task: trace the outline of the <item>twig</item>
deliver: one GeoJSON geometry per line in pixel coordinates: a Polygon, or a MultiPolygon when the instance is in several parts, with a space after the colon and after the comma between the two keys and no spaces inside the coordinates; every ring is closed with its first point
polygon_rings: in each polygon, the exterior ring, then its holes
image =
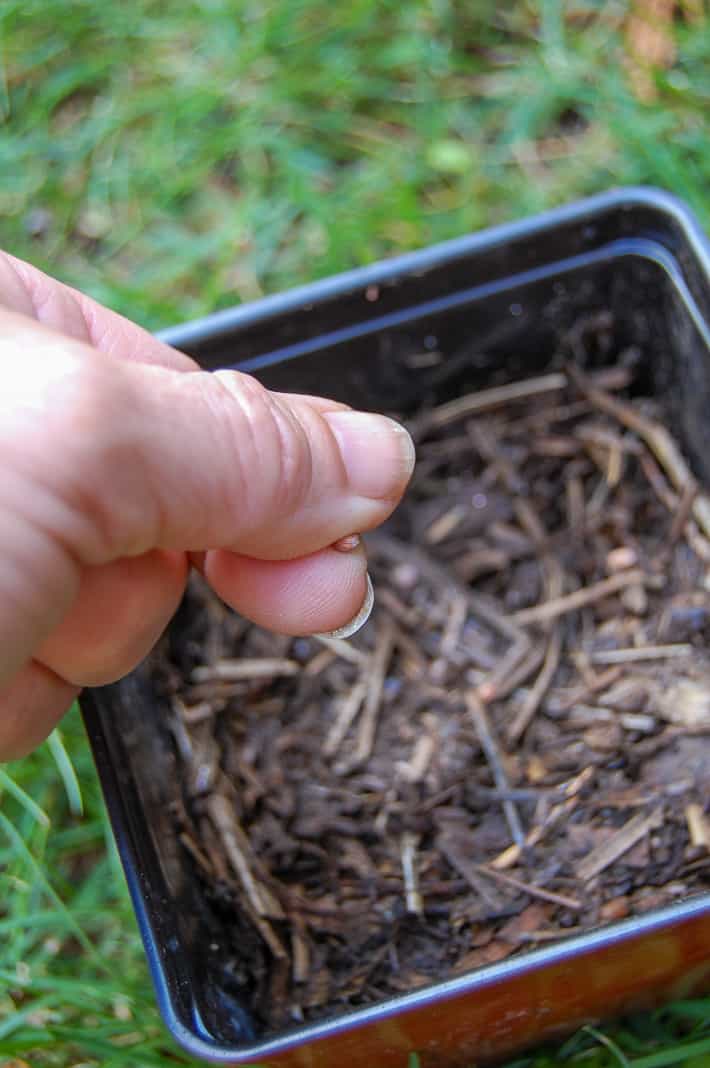
{"type": "MultiPolygon", "coordinates": [[[[524,842],[524,849],[530,849],[539,844],[545,836],[552,829],[564,818],[569,816],[578,803],[578,794],[593,776],[594,772],[593,768],[585,768],[571,780],[562,786],[562,791],[566,799],[551,808],[542,822],[530,830],[524,842]]],[[[515,866],[522,855],[523,849],[516,844],[507,848],[490,862],[490,867],[498,871],[515,866]]]]}
{"type": "Polygon", "coordinates": [[[233,682],[243,680],[270,678],[280,676],[293,676],[301,672],[301,665],[293,660],[282,658],[252,658],[254,659],[222,660],[210,665],[195,667],[191,674],[192,680],[198,683],[213,680],[233,682]]]}
{"type": "Polygon", "coordinates": [[[428,544],[432,545],[436,545],[445,540],[460,524],[467,514],[462,506],[458,505],[454,505],[432,522],[425,532],[424,537],[428,544]]]}
{"type": "Polygon", "coordinates": [[[710,851],[710,824],[704,813],[702,805],[695,803],[690,803],[685,808],[685,814],[691,845],[695,847],[702,847],[706,850],[710,851]]]}
{"type": "Polygon", "coordinates": [[[440,643],[440,654],[446,658],[450,658],[460,641],[462,630],[466,622],[468,611],[467,598],[457,593],[452,596],[446,625],[440,643]]]}
{"type": "Polygon", "coordinates": [[[577,911],[582,908],[582,904],[579,900],[541,888],[518,879],[510,875],[484,865],[479,864],[475,867],[482,874],[529,895],[558,905],[562,907],[577,911]]]}
{"type": "Polygon", "coordinates": [[[209,858],[199,847],[195,842],[191,835],[184,831],[179,834],[179,840],[197,863],[209,877],[214,878],[215,874],[212,864],[209,858]]]}
{"type": "Polygon", "coordinates": [[[640,465],[648,482],[661,504],[670,512],[675,514],[679,505],[679,497],[670,486],[663,472],[650,452],[644,451],[639,458],[640,465]]]}
{"type": "Polygon", "coordinates": [[[692,513],[694,503],[699,492],[698,484],[693,480],[686,486],[681,495],[677,510],[674,516],[669,534],[669,538],[670,548],[674,547],[682,536],[685,528],[692,513]]]}
{"type": "MultiPolygon", "coordinates": [[[[497,684],[494,694],[496,700],[503,700],[524,684],[531,675],[540,668],[544,661],[546,650],[543,642],[532,647],[523,660],[507,675],[506,680],[497,684]]],[[[481,696],[479,687],[479,697],[481,696]]]]}
{"type": "Polygon", "coordinates": [[[649,814],[638,814],[630,819],[609,839],[593,850],[578,864],[577,873],[582,882],[587,882],[611,865],[652,830],[662,825],[663,819],[663,809],[659,806],[649,814]]]}
{"type": "Polygon", "coordinates": [[[476,593],[457,580],[442,566],[416,547],[378,531],[368,538],[368,542],[376,552],[380,553],[395,565],[407,559],[437,589],[450,591],[450,596],[461,596],[467,603],[470,611],[511,643],[511,647],[501,659],[479,690],[479,698],[487,702],[499,695],[499,690],[509,675],[526,656],[531,646],[530,638],[516,623],[514,619],[497,608],[493,600],[476,593]]]}
{"type": "Polygon", "coordinates": [[[291,917],[292,922],[291,933],[292,975],[294,984],[306,983],[309,977],[310,956],[308,942],[305,937],[304,926],[298,914],[293,913],[291,917]]]}
{"type": "MultiPolygon", "coordinates": [[[[524,701],[516,717],[508,728],[507,737],[509,744],[517,744],[532,720],[553,679],[559,665],[563,644],[561,632],[557,626],[549,639],[542,668],[533,686],[524,701]]],[[[547,533],[537,513],[528,503],[521,500],[516,503],[516,512],[522,525],[539,549],[544,551],[547,541],[547,533]]],[[[545,588],[548,601],[554,600],[563,594],[564,586],[564,571],[557,557],[549,553],[545,553],[541,561],[545,577],[545,588]]]]}
{"type": "Polygon", "coordinates": [[[325,648],[319,650],[307,663],[302,670],[305,677],[310,678],[315,678],[325,670],[336,658],[336,654],[330,649],[325,648]]]}
{"type": "Polygon", "coordinates": [[[568,384],[567,375],[560,373],[554,373],[471,393],[431,409],[410,425],[410,430],[418,436],[432,429],[439,428],[471,414],[495,410],[513,402],[524,400],[529,398],[563,390],[568,384]]]}
{"type": "Polygon", "coordinates": [[[365,699],[365,706],[360,723],[354,758],[354,762],[356,766],[365,762],[371,755],[375,738],[383,685],[394,647],[395,625],[389,617],[383,615],[379,628],[376,647],[372,656],[365,699]]]}
{"type": "Polygon", "coordinates": [[[419,916],[423,915],[423,900],[419,889],[416,865],[416,852],[419,840],[418,836],[406,831],[402,836],[400,846],[400,855],[404,881],[406,908],[408,912],[419,916]]]}
{"type": "MultiPolygon", "coordinates": [[[[593,384],[577,367],[571,365],[567,368],[569,376],[582,393],[594,406],[611,415],[641,438],[656,458],[676,490],[682,494],[691,486],[695,485],[695,480],[673,437],[665,426],[650,419],[593,384]]],[[[692,502],[692,513],[704,534],[710,538],[710,498],[702,493],[697,493],[692,502]]]]}
{"type": "Polygon", "coordinates": [[[327,734],[323,747],[323,752],[326,757],[331,757],[336,754],[347,734],[359,711],[367,691],[367,681],[364,677],[354,685],[343,699],[339,702],[337,715],[327,734]]]}
{"type": "Polygon", "coordinates": [[[396,769],[404,780],[411,784],[417,783],[424,777],[436,748],[436,739],[431,733],[420,734],[415,743],[412,755],[408,761],[399,761],[396,769]]]}
{"type": "Polygon", "coordinates": [[[235,872],[239,879],[253,909],[261,917],[284,918],[284,914],[279,904],[273,896],[263,885],[258,883],[252,871],[250,860],[251,848],[247,838],[240,826],[233,809],[223,795],[214,793],[207,799],[207,810],[211,820],[222,841],[226,853],[235,872]]]}
{"type": "Polygon", "coordinates": [[[547,650],[542,668],[533,686],[527,694],[519,711],[507,730],[507,739],[510,745],[517,744],[532,720],[550,685],[559,665],[562,646],[562,639],[561,632],[557,629],[552,634],[548,643],[547,650]]]}
{"type": "MultiPolygon", "coordinates": [[[[469,693],[466,698],[467,707],[475,726],[480,743],[492,772],[495,784],[501,790],[510,790],[510,783],[501,756],[498,744],[492,732],[484,706],[475,694],[469,693]]],[[[507,799],[503,804],[503,809],[514,843],[522,848],[525,841],[525,835],[518,811],[513,801],[507,799]]]]}
{"type": "Polygon", "coordinates": [[[505,456],[495,435],[490,426],[478,421],[472,421],[467,426],[467,432],[474,446],[479,454],[491,467],[507,491],[511,494],[519,494],[522,490],[522,481],[513,464],[505,456]]]}
{"type": "Polygon", "coordinates": [[[525,626],[549,621],[597,602],[631,585],[646,584],[648,576],[640,569],[631,569],[611,576],[591,585],[583,587],[571,593],[516,612],[512,617],[516,624],[525,626]]]}
{"type": "Polygon", "coordinates": [[[584,530],[585,522],[585,506],[583,484],[579,477],[571,477],[565,482],[566,509],[569,529],[574,535],[578,535],[584,530]]]}
{"type": "Polygon", "coordinates": [[[694,647],[686,643],[675,643],[677,644],[632,647],[612,650],[603,650],[591,653],[589,657],[591,663],[601,665],[609,665],[690,656],[694,651],[694,647]]]}
{"type": "Polygon", "coordinates": [[[366,665],[369,661],[369,656],[354,646],[347,640],[340,638],[327,637],[320,635],[316,635],[316,640],[339,657],[357,665],[366,665]]]}
{"type": "MultiPolygon", "coordinates": [[[[179,706],[180,713],[186,725],[190,726],[194,726],[212,719],[216,712],[220,710],[223,705],[220,701],[201,701],[196,704],[188,706],[180,701],[179,706]]],[[[179,700],[173,697],[173,707],[175,708],[179,700]]]]}
{"type": "Polygon", "coordinates": [[[450,835],[440,834],[436,840],[436,846],[445,857],[453,869],[459,873],[472,889],[493,912],[499,912],[501,905],[501,901],[491,893],[484,879],[480,878],[479,865],[472,861],[461,852],[458,845],[450,835]]]}

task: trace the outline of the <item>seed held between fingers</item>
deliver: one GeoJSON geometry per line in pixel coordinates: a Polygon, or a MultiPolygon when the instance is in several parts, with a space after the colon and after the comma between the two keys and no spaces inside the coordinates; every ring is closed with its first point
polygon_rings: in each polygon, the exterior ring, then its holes
{"type": "Polygon", "coordinates": [[[361,542],[360,535],[356,533],[342,537],[332,544],[332,548],[340,552],[349,552],[359,547],[361,542]]]}

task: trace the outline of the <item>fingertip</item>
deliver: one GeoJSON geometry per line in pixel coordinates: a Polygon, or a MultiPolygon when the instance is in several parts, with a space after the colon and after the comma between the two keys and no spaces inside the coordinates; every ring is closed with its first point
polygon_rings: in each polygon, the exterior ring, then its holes
{"type": "Polygon", "coordinates": [[[68,711],[79,692],[79,688],[66,681],[46,666],[33,660],[17,673],[10,684],[0,692],[0,761],[4,762],[24,757],[41,743],[51,732],[61,717],[68,711]]]}
{"type": "Polygon", "coordinates": [[[346,639],[355,635],[368,621],[374,606],[374,588],[368,572],[366,576],[366,592],[360,607],[356,614],[344,624],[334,630],[314,635],[317,637],[326,638],[346,639]]]}
{"type": "Polygon", "coordinates": [[[264,628],[280,633],[296,636],[336,631],[348,623],[360,612],[367,595],[368,583],[366,559],[362,549],[347,553],[328,548],[310,555],[287,561],[263,561],[219,550],[208,552],[204,565],[205,577],[221,598],[238,612],[264,628]]]}

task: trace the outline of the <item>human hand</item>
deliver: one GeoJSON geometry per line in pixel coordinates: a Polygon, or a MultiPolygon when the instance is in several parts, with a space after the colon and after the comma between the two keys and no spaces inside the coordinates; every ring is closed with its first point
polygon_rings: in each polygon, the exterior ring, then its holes
{"type": "Polygon", "coordinates": [[[24,755],[47,735],[84,685],[103,685],[126,674],[148,653],[179,604],[190,564],[198,566],[217,593],[231,606],[260,625],[287,634],[332,631],[357,614],[366,594],[366,561],[361,547],[345,553],[331,547],[339,538],[376,527],[391,513],[405,488],[415,462],[412,441],[402,427],[383,417],[356,413],[341,404],[313,397],[270,393],[249,377],[233,371],[201,372],[193,362],[128,321],[10,256],[0,254],[0,355],[5,369],[0,394],[0,760],[24,755]]]}

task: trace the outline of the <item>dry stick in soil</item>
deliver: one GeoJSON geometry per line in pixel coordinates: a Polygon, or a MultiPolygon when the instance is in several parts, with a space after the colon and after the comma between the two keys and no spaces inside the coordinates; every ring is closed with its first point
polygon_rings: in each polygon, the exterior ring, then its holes
{"type": "Polygon", "coordinates": [[[491,672],[479,689],[478,696],[486,704],[498,696],[508,677],[525,658],[532,647],[530,639],[511,617],[497,607],[492,599],[476,593],[458,581],[441,565],[420,549],[381,532],[368,537],[368,543],[395,565],[404,561],[410,561],[416,569],[436,589],[449,591],[452,598],[456,596],[462,597],[468,605],[472,615],[479,618],[512,644],[491,672]]]}
{"type": "Polygon", "coordinates": [[[400,846],[400,852],[405,892],[406,910],[411,913],[421,917],[424,907],[418,884],[416,854],[419,838],[410,832],[405,832],[402,836],[400,846]]]}
{"type": "Polygon", "coordinates": [[[695,480],[673,437],[665,426],[644,416],[629,405],[606,393],[592,382],[580,369],[570,364],[568,371],[570,377],[580,391],[594,406],[612,416],[642,439],[654,455],[677,491],[682,495],[692,493],[691,511],[705,536],[710,538],[710,498],[704,493],[695,493],[695,480]]]}
{"type": "Polygon", "coordinates": [[[192,671],[191,677],[193,681],[198,683],[215,680],[232,682],[236,681],[260,679],[269,679],[281,676],[293,676],[299,674],[302,669],[300,664],[296,661],[283,658],[258,658],[260,659],[222,660],[210,665],[197,667],[192,671]]]}
{"type": "Polygon", "coordinates": [[[454,870],[458,872],[471,888],[476,896],[485,904],[492,914],[499,912],[502,904],[501,900],[493,894],[479,871],[479,865],[470,859],[463,849],[459,840],[450,834],[440,833],[436,840],[436,846],[454,870]]]}
{"type": "Polygon", "coordinates": [[[565,389],[568,382],[567,375],[560,373],[553,373],[475,392],[438,406],[425,413],[410,423],[410,429],[416,438],[433,429],[437,429],[466,416],[499,409],[514,401],[520,401],[565,389]]]}
{"type": "MultiPolygon", "coordinates": [[[[510,791],[510,785],[501,754],[489,722],[484,706],[474,693],[468,693],[466,699],[467,707],[474,724],[482,748],[493,775],[494,781],[499,790],[510,791]]],[[[503,809],[514,843],[522,848],[525,842],[525,835],[517,808],[512,800],[505,800],[503,804],[503,809]]]]}
{"type": "Polygon", "coordinates": [[[320,635],[316,635],[316,640],[339,657],[357,665],[367,665],[369,662],[369,656],[351,644],[348,640],[340,638],[327,637],[320,635]]]}
{"type": "Polygon", "coordinates": [[[476,869],[482,874],[529,895],[558,905],[578,912],[582,907],[582,903],[576,899],[556,893],[523,881],[486,865],[479,864],[476,869]]]}
{"type": "MultiPolygon", "coordinates": [[[[569,385],[569,378],[565,373],[555,372],[473,392],[431,409],[408,423],[410,431],[416,439],[433,429],[439,429],[466,416],[499,410],[507,405],[562,391],[569,385]]],[[[597,371],[591,381],[599,388],[624,389],[630,384],[630,372],[625,368],[609,368],[597,371]]]]}
{"type": "Polygon", "coordinates": [[[640,569],[633,569],[611,576],[589,586],[583,587],[571,593],[516,612],[512,618],[519,625],[526,625],[547,622],[595,603],[620,591],[628,586],[649,584],[649,577],[640,569]]]}
{"type": "MultiPolygon", "coordinates": [[[[594,769],[586,768],[564,786],[565,800],[552,807],[540,824],[532,828],[526,837],[524,844],[524,849],[530,849],[539,844],[547,834],[565,818],[569,816],[579,802],[579,794],[584,787],[589,784],[594,775],[594,769]]],[[[496,870],[502,870],[516,866],[523,853],[523,848],[514,843],[490,862],[490,867],[496,870]]]]}
{"type": "Polygon", "coordinates": [[[217,831],[229,860],[239,879],[252,914],[253,922],[276,960],[283,962],[287,960],[288,954],[268,919],[269,915],[283,919],[284,913],[280,906],[262,884],[258,883],[252,871],[249,856],[251,849],[245,835],[237,823],[235,815],[225,797],[218,794],[212,794],[207,802],[208,812],[213,825],[217,831]]]}
{"type": "Polygon", "coordinates": [[[685,643],[678,643],[669,645],[647,646],[642,646],[593,652],[589,658],[591,663],[599,665],[609,665],[665,659],[686,657],[692,655],[695,651],[692,645],[685,643]]]}
{"type": "Polygon", "coordinates": [[[340,701],[336,718],[327,735],[323,748],[323,752],[326,757],[332,757],[336,754],[360,710],[368,689],[368,683],[367,678],[361,678],[340,701]]]}
{"type": "Polygon", "coordinates": [[[282,908],[265,886],[259,883],[252,869],[254,861],[249,841],[239,824],[235,812],[224,795],[215,793],[208,798],[207,809],[209,816],[223,843],[226,854],[239,878],[252,906],[259,916],[280,919],[285,918],[282,908]]]}
{"type": "Polygon", "coordinates": [[[705,816],[702,805],[696,803],[690,803],[685,808],[685,813],[691,845],[696,848],[700,847],[710,852],[710,823],[705,816]]]}
{"type": "Polygon", "coordinates": [[[368,760],[373,750],[384,681],[394,647],[395,625],[389,617],[383,616],[379,628],[376,647],[372,658],[363,713],[361,718],[352,767],[360,766],[368,760]]]}
{"type": "Polygon", "coordinates": [[[560,714],[567,712],[576,705],[583,703],[596,694],[604,691],[620,680],[624,675],[623,666],[613,666],[595,676],[584,680],[582,685],[575,688],[559,701],[557,708],[560,714]]]}
{"type": "Polygon", "coordinates": [[[541,670],[529,692],[524,699],[519,711],[507,730],[507,739],[510,745],[514,745],[519,742],[532,720],[546,694],[559,667],[562,649],[562,636],[559,629],[555,629],[549,639],[544,661],[541,670]]]}
{"type": "MultiPolygon", "coordinates": [[[[523,702],[522,706],[507,731],[508,744],[514,745],[518,743],[530,724],[552,682],[560,662],[563,645],[562,635],[559,627],[553,623],[553,629],[549,639],[541,671],[523,702]]],[[[564,587],[564,571],[557,558],[545,550],[547,534],[537,514],[528,501],[520,498],[516,503],[516,511],[522,525],[533,540],[539,550],[543,552],[541,565],[545,578],[545,585],[548,603],[562,595],[564,587]]]]}
{"type": "Polygon", "coordinates": [[[581,861],[578,867],[578,875],[582,882],[587,882],[603,871],[629,850],[651,830],[660,827],[663,822],[663,808],[659,807],[649,814],[637,814],[625,824],[608,840],[596,848],[581,861]]]}

